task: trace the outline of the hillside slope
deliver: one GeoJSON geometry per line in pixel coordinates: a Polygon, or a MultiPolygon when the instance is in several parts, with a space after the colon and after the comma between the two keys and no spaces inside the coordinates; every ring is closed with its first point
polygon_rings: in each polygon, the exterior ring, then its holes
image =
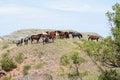
{"type": "Polygon", "coordinates": [[[48,43],[44,45],[42,44],[42,40],[38,43],[31,44],[30,41],[28,45],[23,45],[18,47],[14,44],[11,42],[7,42],[3,43],[0,47],[1,50],[0,55],[5,54],[3,53],[9,52],[11,58],[14,59],[20,54],[21,54],[25,57],[24,58],[22,62],[17,64],[18,66],[17,68],[9,72],[8,71],[7,77],[12,76],[12,80],[68,80],[68,78],[66,74],[67,72],[68,74],[69,70],[67,67],[61,65],[60,62],[60,57],[65,54],[70,56],[71,52],[75,51],[79,52],[79,55],[86,60],[85,61],[85,62],[80,65],[79,68],[80,73],[86,74],[87,75],[83,76],[83,80],[97,80],[98,74],[99,76],[100,71],[96,64],[94,64],[94,63],[79,46],[75,44],[76,42],[80,44],[82,43],[82,39],[74,38],[76,39],[69,38],[71,39],[56,39],[54,43],[48,43]],[[23,70],[25,65],[29,65],[31,67],[27,75],[23,75],[23,70]],[[7,45],[7,47],[3,47],[6,45],[7,45]]]}

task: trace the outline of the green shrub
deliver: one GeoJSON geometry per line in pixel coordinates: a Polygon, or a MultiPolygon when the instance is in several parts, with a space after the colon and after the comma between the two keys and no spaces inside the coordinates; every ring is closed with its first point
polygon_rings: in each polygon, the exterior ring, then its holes
{"type": "MultiPolygon", "coordinates": [[[[73,71],[68,74],[68,78],[71,80],[82,80],[82,77],[80,76],[78,76],[78,73],[75,71],[73,71]]],[[[80,72],[79,74],[80,75],[80,72]]]]}
{"type": "Polygon", "coordinates": [[[20,53],[15,57],[15,61],[18,63],[22,63],[25,57],[24,56],[22,53],[20,53]]]}
{"type": "Polygon", "coordinates": [[[7,57],[4,57],[1,61],[1,65],[2,69],[6,71],[10,71],[17,67],[16,63],[11,59],[7,57]]]}
{"type": "Polygon", "coordinates": [[[62,55],[60,59],[60,63],[65,66],[69,64],[69,57],[66,55],[62,55]]]}
{"type": "Polygon", "coordinates": [[[46,63],[43,62],[41,63],[39,63],[34,66],[35,69],[40,69],[38,68],[44,67],[42,66],[46,63]]]}
{"type": "Polygon", "coordinates": [[[7,52],[3,54],[2,55],[2,59],[3,59],[10,56],[8,55],[11,53],[7,52]]]}
{"type": "Polygon", "coordinates": [[[28,70],[32,67],[29,65],[25,65],[23,69],[23,74],[24,76],[28,74],[28,70]]]}
{"type": "Polygon", "coordinates": [[[115,71],[117,70],[114,70],[110,69],[112,70],[107,70],[100,74],[98,78],[98,80],[119,80],[120,78],[120,77],[117,76],[119,76],[117,72],[115,71]]]}
{"type": "Polygon", "coordinates": [[[3,45],[2,49],[5,49],[9,47],[9,46],[10,45],[6,44],[4,45],[3,45]]]}
{"type": "Polygon", "coordinates": [[[80,73],[82,77],[86,76],[91,72],[88,70],[87,70],[80,72],[80,73]]]}
{"type": "Polygon", "coordinates": [[[78,75],[76,71],[73,71],[69,73],[68,76],[69,78],[73,77],[78,76],[78,75]]]}
{"type": "Polygon", "coordinates": [[[60,59],[60,63],[65,66],[69,66],[69,69],[73,69],[72,68],[74,69],[71,71],[69,71],[68,76],[68,77],[73,79],[74,80],[78,79],[76,78],[81,78],[82,80],[82,77],[79,72],[79,68],[80,64],[84,62],[85,60],[81,57],[80,56],[78,52],[72,52],[69,56],[65,55],[62,55],[60,59]],[[71,63],[71,61],[72,61],[72,62],[71,63]]]}
{"type": "Polygon", "coordinates": [[[80,57],[78,52],[73,52],[70,57],[71,57],[71,58],[73,62],[73,64],[80,64],[84,62],[85,60],[81,57],[80,57]]]}

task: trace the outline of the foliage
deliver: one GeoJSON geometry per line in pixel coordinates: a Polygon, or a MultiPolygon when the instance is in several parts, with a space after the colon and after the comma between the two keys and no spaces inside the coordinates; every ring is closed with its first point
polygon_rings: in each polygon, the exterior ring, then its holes
{"type": "Polygon", "coordinates": [[[116,70],[111,70],[113,69],[109,70],[105,70],[103,73],[102,72],[98,78],[98,80],[119,80],[120,78],[120,77],[117,76],[119,76],[116,70]]]}
{"type": "Polygon", "coordinates": [[[9,54],[8,53],[4,53],[6,54],[2,55],[2,58],[0,62],[1,62],[1,66],[3,70],[8,71],[10,71],[17,67],[16,63],[13,61],[14,60],[9,58],[9,54]]]}
{"type": "Polygon", "coordinates": [[[87,55],[94,57],[94,59],[99,61],[103,63],[104,65],[108,66],[108,65],[112,67],[116,67],[119,66],[119,61],[117,57],[116,59],[117,55],[116,57],[116,51],[114,49],[116,48],[115,44],[111,44],[113,43],[114,43],[114,42],[110,36],[108,36],[108,37],[103,40],[104,41],[99,42],[89,41],[85,41],[82,45],[83,50],[89,54],[87,55]]]}
{"type": "Polygon", "coordinates": [[[24,76],[28,74],[28,70],[32,67],[29,65],[25,65],[23,69],[23,74],[24,76]]]}
{"type": "Polygon", "coordinates": [[[2,58],[4,58],[9,57],[10,53],[9,52],[5,52],[7,53],[2,54],[2,58]]]}
{"type": "Polygon", "coordinates": [[[80,65],[83,61],[84,63],[84,59],[81,57],[80,57],[78,52],[74,52],[71,54],[71,58],[73,62],[73,64],[77,64],[80,65]]]}
{"type": "Polygon", "coordinates": [[[68,73],[68,69],[64,66],[60,66],[59,69],[59,73],[58,71],[57,76],[59,76],[64,77],[69,75],[67,75],[68,73]]]}
{"type": "Polygon", "coordinates": [[[65,66],[69,64],[70,62],[69,61],[69,57],[66,55],[62,55],[60,59],[60,63],[65,66]]]}
{"type": "Polygon", "coordinates": [[[80,74],[78,68],[80,64],[84,62],[85,60],[81,57],[80,57],[78,52],[73,52],[68,56],[69,55],[65,55],[61,56],[60,61],[61,64],[65,66],[69,66],[69,70],[70,69],[75,69],[71,71],[72,70],[70,70],[68,74],[68,78],[74,78],[75,80],[76,76],[78,79],[80,77],[81,79],[80,74]]]}
{"type": "Polygon", "coordinates": [[[20,53],[15,57],[15,61],[18,63],[22,63],[25,57],[24,56],[22,53],[20,53]]]}
{"type": "Polygon", "coordinates": [[[38,69],[44,66],[45,62],[42,62],[37,64],[33,67],[36,69],[38,69]]]}
{"type": "Polygon", "coordinates": [[[90,56],[95,56],[93,57],[97,60],[100,60],[101,58],[102,52],[99,50],[103,50],[102,46],[103,46],[101,43],[101,42],[88,41],[84,41],[86,42],[83,42],[82,47],[85,52],[88,52],[86,53],[90,56]]]}
{"type": "Polygon", "coordinates": [[[78,76],[77,72],[75,71],[73,71],[69,73],[68,76],[69,78],[78,76]]]}
{"type": "Polygon", "coordinates": [[[82,77],[86,76],[91,72],[89,70],[85,70],[81,72],[80,73],[82,77]]]}
{"type": "Polygon", "coordinates": [[[113,39],[112,38],[112,43],[109,43],[111,46],[112,44],[113,52],[112,51],[113,56],[117,59],[115,61],[111,60],[112,64],[113,64],[118,67],[120,67],[120,4],[118,3],[116,3],[116,4],[112,6],[113,12],[109,12],[109,10],[106,14],[108,17],[108,19],[112,27],[111,30],[112,35],[113,39]]]}
{"type": "Polygon", "coordinates": [[[10,45],[6,44],[4,45],[3,45],[2,49],[5,49],[9,47],[9,46],[10,45]]]}

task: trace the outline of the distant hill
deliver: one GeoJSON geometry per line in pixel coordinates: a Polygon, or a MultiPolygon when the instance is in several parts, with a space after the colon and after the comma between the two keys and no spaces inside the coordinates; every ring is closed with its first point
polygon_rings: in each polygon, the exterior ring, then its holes
{"type": "Polygon", "coordinates": [[[4,41],[3,40],[2,36],[1,38],[0,36],[0,42],[4,41]]]}
{"type": "MultiPolygon", "coordinates": [[[[19,30],[12,33],[8,35],[4,36],[3,37],[4,40],[17,40],[21,38],[23,38],[27,36],[29,36],[35,34],[39,34],[43,32],[50,31],[56,31],[52,29],[21,29],[23,30],[19,30]]],[[[83,36],[83,38],[87,39],[89,34],[90,36],[91,34],[94,35],[98,35],[101,39],[102,37],[102,36],[96,33],[92,32],[80,32],[83,36]]],[[[74,31],[72,30],[63,30],[66,31],[74,31]]]]}

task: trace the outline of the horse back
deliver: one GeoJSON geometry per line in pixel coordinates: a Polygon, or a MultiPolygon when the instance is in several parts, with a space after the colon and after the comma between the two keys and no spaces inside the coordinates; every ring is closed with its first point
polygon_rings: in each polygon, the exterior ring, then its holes
{"type": "Polygon", "coordinates": [[[98,42],[99,37],[95,35],[90,35],[88,39],[89,41],[89,39],[93,40],[97,40],[98,42]]]}

